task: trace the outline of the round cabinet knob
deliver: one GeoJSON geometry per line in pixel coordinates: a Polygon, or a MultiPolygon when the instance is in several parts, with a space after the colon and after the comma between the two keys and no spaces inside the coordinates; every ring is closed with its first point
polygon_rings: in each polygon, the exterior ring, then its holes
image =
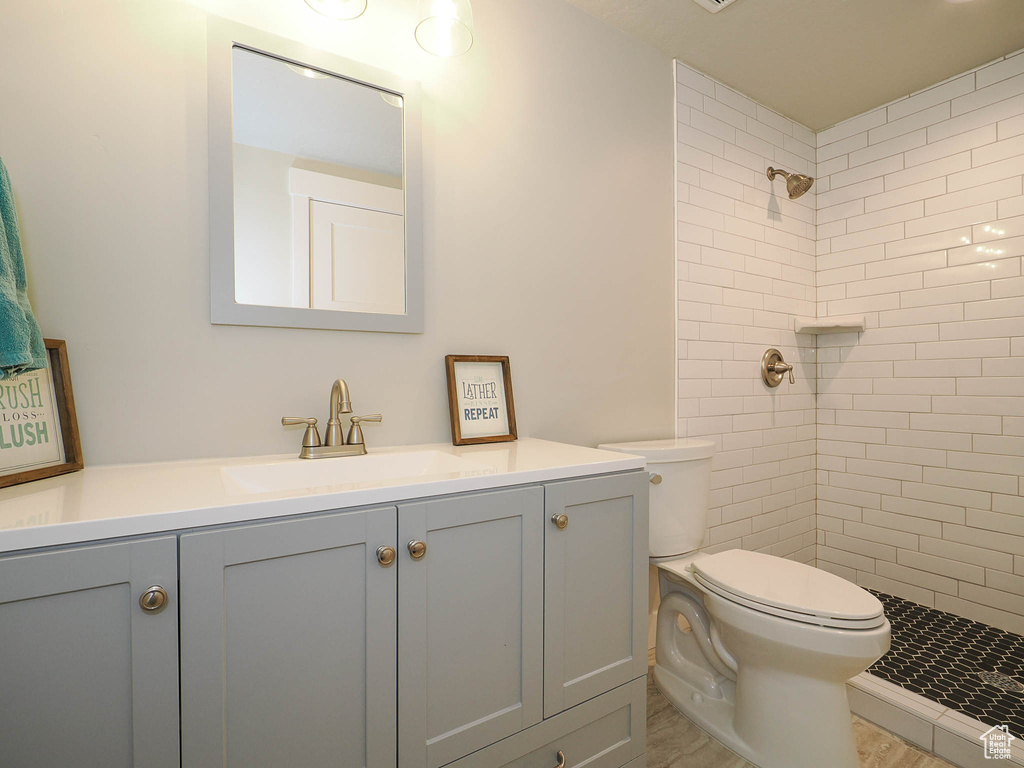
{"type": "Polygon", "coordinates": [[[651,484],[658,485],[662,483],[663,479],[661,475],[656,473],[650,473],[649,479],[651,484]]]}
{"type": "Polygon", "coordinates": [[[567,528],[568,524],[568,515],[564,514],[554,514],[551,519],[552,521],[559,530],[563,530],[567,528]]]}
{"type": "Polygon", "coordinates": [[[139,604],[142,609],[150,613],[158,613],[167,605],[168,599],[168,594],[162,586],[154,585],[146,589],[139,598],[139,604]]]}
{"type": "Polygon", "coordinates": [[[408,549],[411,556],[414,560],[421,560],[425,555],[427,550],[427,546],[425,542],[417,540],[413,540],[408,543],[408,549]]]}
{"type": "Polygon", "coordinates": [[[376,551],[377,560],[381,566],[387,567],[394,563],[396,558],[396,550],[390,546],[380,546],[376,551]]]}

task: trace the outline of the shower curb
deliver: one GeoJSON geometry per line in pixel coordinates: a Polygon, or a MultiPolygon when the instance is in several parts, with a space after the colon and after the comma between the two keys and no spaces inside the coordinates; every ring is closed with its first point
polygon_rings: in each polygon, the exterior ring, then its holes
{"type": "Polygon", "coordinates": [[[853,713],[948,761],[961,768],[990,768],[994,765],[1024,766],[1024,743],[1024,739],[1015,740],[1011,745],[1011,756],[1010,760],[998,761],[985,758],[983,742],[980,737],[993,727],[951,708],[944,706],[866,672],[850,680],[847,689],[850,706],[853,713]]]}

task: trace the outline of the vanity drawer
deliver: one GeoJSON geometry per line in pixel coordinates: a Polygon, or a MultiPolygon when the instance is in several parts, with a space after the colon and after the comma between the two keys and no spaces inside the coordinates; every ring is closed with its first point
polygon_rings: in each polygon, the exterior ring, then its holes
{"type": "Polygon", "coordinates": [[[641,768],[644,763],[646,678],[640,678],[579,705],[543,722],[450,764],[447,768],[555,768],[558,763],[557,753],[561,751],[565,757],[565,768],[625,768],[641,768]]]}

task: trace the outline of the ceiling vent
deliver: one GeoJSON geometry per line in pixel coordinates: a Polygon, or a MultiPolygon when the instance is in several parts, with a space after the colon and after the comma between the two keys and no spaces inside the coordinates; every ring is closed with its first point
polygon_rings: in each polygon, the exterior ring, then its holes
{"type": "Polygon", "coordinates": [[[694,0],[694,2],[706,10],[712,13],[716,13],[736,1],[734,0],[694,0]]]}

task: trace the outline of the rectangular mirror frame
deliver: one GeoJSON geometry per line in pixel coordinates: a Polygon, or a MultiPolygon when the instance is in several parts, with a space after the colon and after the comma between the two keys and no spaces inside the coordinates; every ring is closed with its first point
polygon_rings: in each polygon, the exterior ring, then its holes
{"type": "Polygon", "coordinates": [[[209,226],[211,313],[212,324],[409,333],[423,333],[422,170],[419,84],[378,69],[224,19],[210,17],[208,31],[209,226]],[[239,304],[235,302],[232,89],[232,49],[237,46],[403,96],[403,111],[406,272],[406,313],[399,315],[239,304]]]}

